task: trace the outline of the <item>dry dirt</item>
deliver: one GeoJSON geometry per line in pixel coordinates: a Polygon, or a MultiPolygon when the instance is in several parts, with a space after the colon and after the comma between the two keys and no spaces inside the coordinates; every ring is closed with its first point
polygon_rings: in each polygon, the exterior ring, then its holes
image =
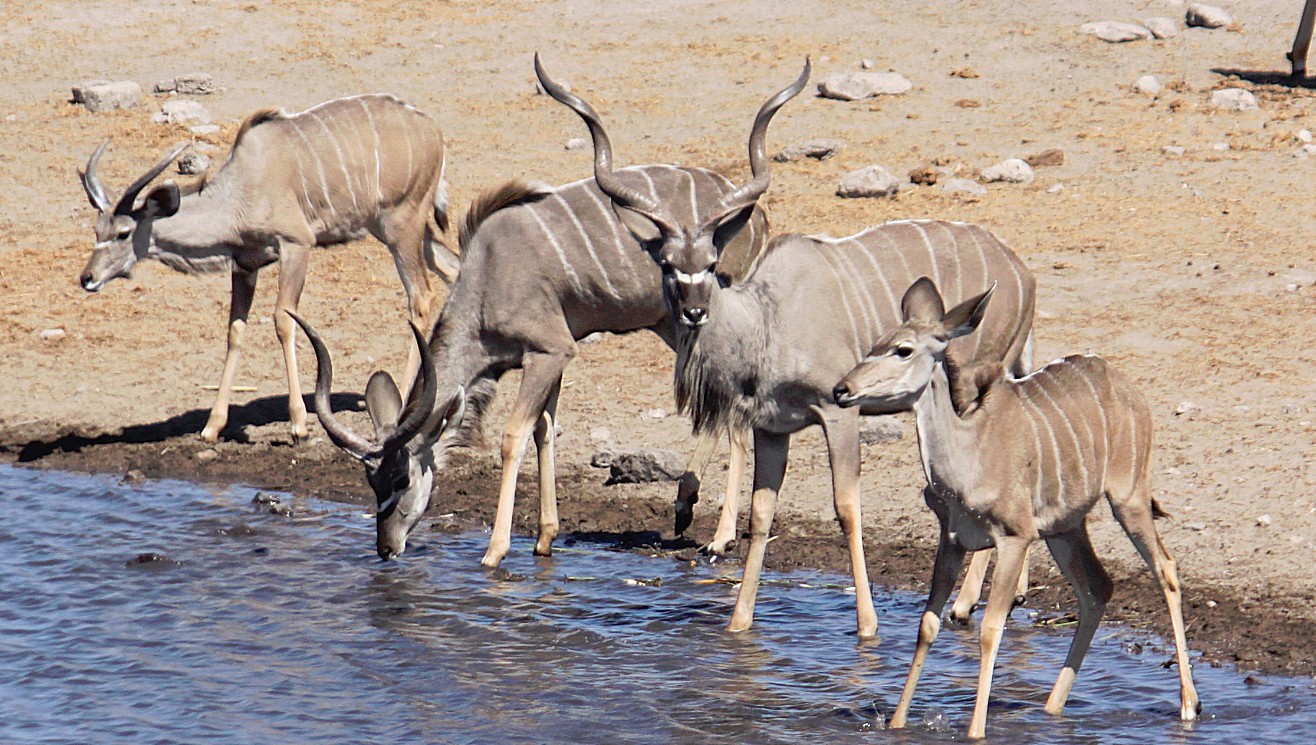
{"type": "MultiPolygon", "coordinates": [[[[585,130],[573,114],[534,91],[532,52],[600,109],[623,164],[662,162],[711,166],[744,177],[744,139],[758,103],[794,77],[807,54],[820,77],[870,60],[915,82],[909,94],[851,104],[804,96],[787,105],[771,128],[769,150],[815,137],[841,138],[847,147],[832,160],[775,164],[767,205],[777,229],[842,235],[890,218],[931,217],[980,222],[1010,242],[1038,275],[1037,360],[1088,350],[1106,355],[1145,390],[1157,419],[1156,497],[1175,517],[1160,526],[1182,569],[1190,637],[1200,650],[1248,669],[1314,673],[1316,590],[1311,564],[1316,541],[1316,377],[1316,286],[1311,210],[1314,160],[1295,157],[1300,129],[1316,129],[1316,94],[1282,79],[1300,2],[1271,0],[1236,5],[1239,23],[1229,31],[1185,30],[1175,39],[1112,46],[1075,32],[1085,21],[1183,15],[1181,2],[1109,2],[1091,14],[1079,3],[622,2],[250,2],[78,0],[0,6],[0,56],[7,83],[0,91],[0,345],[0,440],[9,459],[39,466],[243,482],[359,501],[367,489],[356,465],[319,437],[299,447],[288,442],[281,363],[270,321],[276,269],[262,282],[238,384],[244,385],[215,461],[193,458],[220,369],[228,293],[226,276],[185,277],[154,263],[92,296],[75,282],[90,247],[93,216],[74,173],[101,138],[114,136],[102,175],[119,188],[190,131],[149,121],[163,98],[149,95],[138,109],[93,115],[68,102],[70,85],[97,77],[153,82],[191,71],[212,72],[223,90],[202,100],[223,128],[198,140],[220,158],[245,113],[268,104],[296,110],[348,93],[391,91],[433,115],[446,130],[456,215],[476,193],[516,176],[560,184],[589,174],[589,151],[563,148],[585,130]],[[899,175],[937,161],[973,174],[994,162],[1059,147],[1065,163],[1037,169],[1037,181],[966,200],[925,185],[882,200],[840,200],[832,194],[843,173],[877,162],[899,175]],[[1228,112],[1211,108],[1211,91],[1221,87],[1248,87],[1261,102],[1258,111],[1228,112]],[[1169,85],[1155,98],[1132,91],[1133,80],[1150,72],[1169,85]]],[[[564,384],[559,461],[565,532],[650,543],[671,535],[671,484],[602,487],[603,473],[588,468],[591,427],[606,426],[623,445],[688,448],[685,420],[645,414],[671,405],[669,351],[649,334],[584,345],[564,384]]],[[[399,369],[408,345],[400,283],[384,248],[367,242],[317,253],[301,308],[335,348],[339,385],[350,395],[376,366],[399,369]]],[[[865,449],[864,511],[872,574],[883,586],[922,587],[930,570],[936,521],[921,502],[916,449],[908,421],[904,441],[865,449]]],[[[769,557],[778,565],[845,566],[820,437],[809,431],[797,439],[769,557]]],[[[1118,581],[1112,617],[1164,630],[1165,606],[1104,506],[1091,520],[1095,541],[1118,581]]],[[[434,509],[488,522],[497,455],[486,449],[462,456],[436,490],[434,509]]],[[[1037,552],[1030,604],[1050,614],[1071,601],[1049,559],[1037,552]]],[[[518,530],[532,526],[533,478],[526,468],[518,530]]],[[[710,537],[714,499],[703,501],[692,537],[710,537]]],[[[313,377],[302,341],[303,385],[313,377]]],[[[516,379],[502,384],[503,408],[516,379]]]]}

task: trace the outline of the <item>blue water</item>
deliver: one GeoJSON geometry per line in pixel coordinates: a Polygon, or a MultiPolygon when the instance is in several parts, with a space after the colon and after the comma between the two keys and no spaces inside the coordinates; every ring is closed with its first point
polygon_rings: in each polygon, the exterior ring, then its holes
{"type": "MultiPolygon", "coordinates": [[[[423,528],[414,557],[383,564],[373,554],[373,524],[359,507],[277,496],[296,508],[290,517],[254,507],[250,487],[209,488],[175,480],[126,485],[117,480],[0,466],[0,743],[298,743],[939,742],[964,739],[977,673],[975,631],[948,626],[934,647],[915,700],[911,729],[884,732],[910,660],[922,598],[908,594],[878,594],[881,643],[858,645],[853,635],[853,596],[839,576],[809,573],[771,574],[760,594],[755,630],[738,636],[725,633],[738,565],[712,566],[589,547],[563,548],[551,559],[534,559],[528,542],[516,542],[502,572],[479,567],[486,535],[423,528]]],[[[1206,718],[1190,728],[1178,723],[1176,672],[1161,665],[1172,653],[1158,641],[1113,627],[1103,627],[1079,677],[1065,717],[1048,717],[1041,708],[1067,649],[1069,630],[1032,628],[1018,610],[1003,642],[988,728],[989,741],[1006,743],[1290,742],[1316,723],[1316,685],[1309,679],[1252,678],[1230,669],[1195,665],[1206,718]]]]}

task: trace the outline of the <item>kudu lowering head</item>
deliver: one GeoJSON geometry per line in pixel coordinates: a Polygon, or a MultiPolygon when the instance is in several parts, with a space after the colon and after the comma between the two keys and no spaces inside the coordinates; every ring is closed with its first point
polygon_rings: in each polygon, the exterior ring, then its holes
{"type": "Polygon", "coordinates": [[[151,245],[150,222],[155,219],[172,216],[179,208],[181,196],[177,185],[168,181],[149,192],[140,206],[135,206],[139,193],[188,147],[187,142],[177,147],[131,184],[117,201],[111,199],[97,172],[100,159],[110,141],[107,137],[92,153],[85,169],[79,171],[81,181],[90,203],[99,212],[95,228],[96,243],[79,280],[84,290],[96,292],[113,279],[129,276],[131,269],[136,262],[147,255],[151,245]]]}
{"type": "Polygon", "coordinates": [[[920,277],[904,294],[901,306],[903,324],[881,338],[864,358],[833,388],[833,398],[839,406],[846,407],[867,403],[891,410],[910,409],[931,381],[935,368],[942,362],[951,339],[972,333],[982,321],[995,286],[947,311],[942,298],[934,283],[926,277],[920,277]]]}
{"type": "Polygon", "coordinates": [[[728,193],[715,204],[703,210],[693,225],[683,225],[665,204],[625,184],[613,173],[610,141],[597,114],[589,104],[549,78],[536,53],[534,63],[540,84],[553,98],[575,111],[589,127],[594,147],[596,184],[613,202],[620,219],[643,244],[657,246],[649,251],[662,270],[664,297],[674,318],[685,327],[695,328],[707,322],[709,304],[718,282],[717,265],[723,250],[748,223],[758,200],[770,185],[770,172],[765,147],[766,130],[777,110],[802,90],[808,81],[811,69],[807,58],[802,72],[793,83],[770,97],[758,111],[749,140],[749,158],[753,176],[751,181],[728,193]]]}
{"type": "Polygon", "coordinates": [[[377,554],[386,561],[403,553],[408,539],[428,507],[436,469],[432,446],[442,434],[459,428],[465,409],[465,394],[462,388],[441,411],[436,411],[437,379],[431,352],[422,331],[412,323],[411,329],[420,352],[420,386],[414,386],[410,399],[404,407],[397,385],[387,372],[377,370],[368,381],[365,394],[367,410],[376,431],[376,445],[339,423],[331,409],[332,361],[322,339],[310,325],[295,314],[290,314],[311,340],[317,361],[317,376],[314,404],[321,425],[332,442],[364,465],[367,479],[376,497],[377,554]]]}

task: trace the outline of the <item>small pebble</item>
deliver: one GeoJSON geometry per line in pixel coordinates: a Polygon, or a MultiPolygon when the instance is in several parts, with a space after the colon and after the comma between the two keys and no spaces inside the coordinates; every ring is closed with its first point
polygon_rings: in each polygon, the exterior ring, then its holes
{"type": "Polygon", "coordinates": [[[1162,152],[1171,156],[1183,156],[1186,152],[1186,148],[1182,146],[1172,145],[1162,146],[1162,152]]]}
{"type": "Polygon", "coordinates": [[[566,151],[583,149],[589,146],[590,142],[586,139],[581,137],[575,137],[566,141],[565,146],[566,151]]]}
{"type": "Polygon", "coordinates": [[[66,331],[62,328],[51,328],[40,331],[38,335],[42,341],[53,341],[62,339],[66,337],[66,331]]]}
{"type": "Polygon", "coordinates": [[[1154,96],[1159,94],[1164,87],[1154,75],[1144,75],[1136,80],[1134,86],[1137,91],[1146,95],[1154,96]]]}
{"type": "Polygon", "coordinates": [[[1261,515],[1256,518],[1257,525],[1263,527],[1270,527],[1273,521],[1271,515],[1267,513],[1261,515]]]}
{"type": "Polygon", "coordinates": [[[1233,23],[1233,18],[1228,12],[1217,6],[1202,4],[1192,4],[1187,9],[1185,16],[1186,24],[1191,27],[1197,27],[1213,29],[1226,27],[1233,23]]]}
{"type": "Polygon", "coordinates": [[[198,461],[203,462],[208,462],[217,460],[220,457],[219,452],[212,448],[206,448],[194,454],[193,458],[198,461]]]}

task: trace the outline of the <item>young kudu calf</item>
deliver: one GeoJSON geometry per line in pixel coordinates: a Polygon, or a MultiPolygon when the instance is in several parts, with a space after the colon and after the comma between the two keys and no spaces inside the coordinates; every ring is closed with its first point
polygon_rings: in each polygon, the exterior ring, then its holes
{"type": "MultiPolygon", "coordinates": [[[[775,238],[741,282],[728,285],[716,276],[724,246],[742,227],[771,180],[765,149],[766,119],[762,113],[749,143],[753,180],[696,211],[693,220],[672,213],[678,202],[658,200],[633,188],[611,171],[611,145],[595,112],[586,102],[541,77],[548,92],[580,115],[589,128],[595,145],[595,182],[628,216],[628,226],[661,242],[651,255],[663,271],[664,294],[681,333],[675,377],[678,404],[692,416],[696,432],[753,430],[755,457],[751,536],[741,588],[729,627],[732,631],[749,628],[777,494],[784,476],[791,434],[815,423],[823,426],[831,461],[836,512],[848,544],[856,588],[858,633],[863,637],[875,636],[877,625],[863,552],[859,498],[859,410],[842,410],[831,397],[835,381],[861,359],[873,342],[899,323],[897,289],[928,271],[949,281],[957,298],[980,292],[997,280],[1003,282],[1002,298],[979,336],[957,345],[956,356],[970,365],[1003,361],[1023,369],[1032,324],[1035,282],[1031,273],[1008,247],[982,228],[961,223],[906,221],[886,224],[844,239],[790,235],[775,238]]],[[[808,63],[798,81],[772,101],[779,106],[799,92],[809,75],[808,63]]],[[[717,541],[734,537],[735,514],[724,511],[717,541]]],[[[869,406],[865,413],[887,413],[869,406]]]]}
{"type": "MultiPolygon", "coordinates": [[[[109,139],[96,148],[80,177],[90,202],[100,213],[95,227],[96,243],[79,281],[86,291],[96,292],[113,279],[128,276],[136,261],[154,258],[186,274],[232,270],[232,288],[227,351],[218,394],[201,438],[214,442],[227,423],[230,392],[260,268],[280,262],[275,330],[282,347],[287,374],[292,437],[307,437],[306,412],[298,380],[291,313],[296,310],[304,285],[311,248],[355,240],[370,232],[390,249],[406,290],[411,318],[427,329],[434,318],[436,292],[426,267],[451,280],[452,271],[443,265],[452,255],[441,242],[448,221],[443,140],[437,123],[415,108],[389,95],[367,95],[333,100],[292,116],[274,109],[259,110],[243,121],[226,163],[197,189],[184,193],[169,180],[148,192],[139,204],[138,195],[187,147],[179,146],[129,186],[117,201],[111,199],[96,171],[109,139]]],[[[407,362],[413,372],[418,358],[413,350],[407,362]]]]}
{"type": "Polygon", "coordinates": [[[1165,594],[1174,631],[1181,689],[1181,718],[1195,720],[1200,708],[1188,661],[1176,565],[1161,540],[1152,519],[1163,514],[1150,492],[1152,422],[1146,401],[1129,382],[1098,357],[1072,355],[1019,380],[1008,379],[998,365],[966,370],[947,357],[947,348],[983,325],[992,291],[972,297],[947,312],[934,283],[923,276],[905,292],[901,307],[903,323],[874,344],[864,360],[835,385],[835,399],[843,406],[876,405],[915,410],[922,458],[929,484],[924,493],[941,526],[929,598],[920,625],[914,659],[891,728],[902,728],[928,651],[940,628],[940,611],[949,596],[965,552],[996,546],[998,553],[991,594],[980,629],[981,660],[977,694],[968,736],[983,738],[993,667],[1012,598],[997,589],[1013,587],[1031,542],[1044,539],[1079,600],[1079,623],[1063,668],[1046,704],[1048,713],[1061,713],[1113,588],[1090,543],[1084,518],[1103,495],[1165,594]],[[975,391],[972,402],[953,401],[955,390],[975,391]]]}
{"type": "MultiPolygon", "coordinates": [[[[554,462],[556,410],[563,372],[577,352],[576,341],[596,331],[620,333],[649,328],[675,349],[677,336],[660,291],[661,275],[650,256],[651,248],[629,231],[593,178],[553,188],[510,183],[475,200],[460,234],[461,270],[429,340],[437,372],[437,399],[443,406],[408,439],[393,437],[376,447],[338,423],[326,403],[316,403],[320,421],[336,444],[363,462],[378,501],[377,550],[383,559],[398,555],[428,505],[434,473],[447,449],[475,429],[501,375],[516,368],[524,373],[502,440],[502,475],[493,533],[482,564],[495,568],[509,550],[518,471],[532,433],[538,452],[540,503],[537,555],[548,555],[558,530],[554,462]]],[[[649,164],[608,174],[642,200],[679,205],[672,218],[687,224],[736,189],[729,180],[709,170],[649,164]]],[[[746,225],[726,249],[733,265],[748,266],[766,241],[767,223],[763,211],[744,211],[746,225]]],[[[378,412],[367,394],[371,418],[382,431],[395,432],[399,406],[378,412]]],[[[758,138],[783,100],[779,94],[763,104],[750,139],[758,138]]],[[[316,400],[327,402],[327,355],[317,346],[321,367],[316,400]]],[[[727,488],[735,489],[740,479],[732,478],[727,488]]],[[[738,448],[733,448],[733,474],[738,448]]]]}

